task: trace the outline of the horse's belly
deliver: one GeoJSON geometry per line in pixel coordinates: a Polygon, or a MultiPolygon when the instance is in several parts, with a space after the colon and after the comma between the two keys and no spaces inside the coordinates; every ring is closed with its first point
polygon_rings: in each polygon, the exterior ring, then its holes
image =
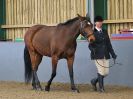
{"type": "Polygon", "coordinates": [[[38,48],[37,50],[40,54],[44,56],[48,56],[51,57],[51,52],[49,48],[44,48],[40,50],[38,48]]]}
{"type": "Polygon", "coordinates": [[[48,43],[44,44],[39,43],[41,42],[35,42],[33,46],[34,46],[35,50],[40,54],[44,56],[48,56],[51,57],[51,53],[50,46],[49,45],[45,45],[48,43]]]}

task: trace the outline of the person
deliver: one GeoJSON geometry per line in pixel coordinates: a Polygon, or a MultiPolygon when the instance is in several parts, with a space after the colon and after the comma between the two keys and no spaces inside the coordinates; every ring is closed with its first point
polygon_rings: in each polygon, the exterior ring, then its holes
{"type": "Polygon", "coordinates": [[[89,48],[91,52],[91,59],[94,60],[95,64],[97,68],[98,74],[97,72],[97,77],[92,79],[91,82],[92,85],[94,90],[96,91],[98,90],[97,87],[97,83],[99,83],[99,91],[101,92],[105,92],[104,85],[104,79],[109,73],[109,65],[110,53],[112,57],[114,60],[118,57],[117,56],[114,51],[111,44],[109,36],[106,30],[102,29],[103,22],[103,18],[100,16],[96,16],[94,20],[95,25],[94,30],[95,41],[94,42],[89,44],[89,48]]]}

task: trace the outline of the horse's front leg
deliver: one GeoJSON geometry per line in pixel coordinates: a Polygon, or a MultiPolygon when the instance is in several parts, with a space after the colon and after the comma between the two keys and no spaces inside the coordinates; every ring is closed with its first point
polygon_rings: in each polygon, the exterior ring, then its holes
{"type": "Polygon", "coordinates": [[[79,94],[79,91],[76,87],[74,81],[74,75],[73,68],[74,56],[70,57],[68,57],[67,60],[68,68],[70,77],[71,85],[71,90],[74,92],[78,92],[79,94]]]}

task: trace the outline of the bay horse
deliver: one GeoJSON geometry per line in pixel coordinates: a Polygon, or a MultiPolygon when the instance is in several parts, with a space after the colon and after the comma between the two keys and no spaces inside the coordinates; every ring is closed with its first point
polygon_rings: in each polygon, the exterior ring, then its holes
{"type": "Polygon", "coordinates": [[[52,81],[56,75],[56,72],[58,60],[63,59],[63,58],[67,60],[68,67],[71,84],[71,90],[76,92],[80,92],[79,91],[76,87],[74,82],[73,67],[74,58],[77,44],[76,40],[77,38],[80,34],[86,37],[89,42],[91,42],[95,40],[95,38],[93,34],[92,24],[86,17],[80,16],[78,13],[78,16],[63,23],[61,23],[56,26],[37,25],[30,27],[26,33],[24,39],[25,44],[24,53],[25,72],[25,82],[28,83],[32,80],[32,85],[34,90],[42,90],[39,79],[38,80],[37,72],[40,62],[41,64],[42,58],[43,56],[47,56],[52,58],[52,72],[51,77],[47,84],[47,86],[45,86],[45,91],[49,91],[50,90],[50,86],[52,82],[52,81]]]}

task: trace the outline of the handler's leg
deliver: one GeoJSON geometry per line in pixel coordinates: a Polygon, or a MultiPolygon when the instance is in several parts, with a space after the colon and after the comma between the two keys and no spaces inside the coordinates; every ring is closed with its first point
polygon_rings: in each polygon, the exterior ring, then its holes
{"type": "MultiPolygon", "coordinates": [[[[91,80],[91,85],[92,85],[94,91],[97,91],[98,76],[94,78],[91,80]]],[[[97,67],[98,64],[97,63],[99,63],[99,61],[98,60],[94,60],[95,63],[97,67]]],[[[98,68],[97,68],[98,69],[98,68]]],[[[98,70],[99,71],[99,70],[98,70]]]]}
{"type": "Polygon", "coordinates": [[[91,80],[91,84],[93,88],[94,91],[97,91],[97,86],[96,86],[98,81],[98,77],[95,77],[97,78],[94,78],[91,80]]]}
{"type": "MultiPolygon", "coordinates": [[[[102,65],[103,65],[103,60],[101,59],[97,60],[95,60],[96,68],[97,66],[98,73],[102,73],[103,70],[102,69],[99,65],[99,64],[102,65]]],[[[94,91],[97,91],[97,87],[98,79],[98,75],[97,77],[92,79],[91,81],[91,85],[92,85],[94,91]]]]}
{"type": "Polygon", "coordinates": [[[99,86],[99,90],[100,92],[104,92],[105,91],[104,86],[104,76],[98,73],[98,78],[99,86]]]}
{"type": "Polygon", "coordinates": [[[100,92],[104,92],[105,91],[104,88],[104,77],[108,75],[109,71],[109,67],[108,69],[109,65],[109,60],[103,59],[99,59],[101,60],[95,60],[95,63],[97,67],[98,73],[98,78],[99,86],[99,90],[100,92]]]}
{"type": "Polygon", "coordinates": [[[104,60],[104,66],[107,68],[104,68],[104,76],[107,76],[109,73],[109,60],[105,59],[104,60]]]}
{"type": "Polygon", "coordinates": [[[109,60],[103,59],[103,66],[104,66],[102,70],[102,73],[98,73],[98,77],[99,85],[99,90],[100,92],[104,92],[105,91],[104,86],[104,79],[109,73],[109,60]]]}

